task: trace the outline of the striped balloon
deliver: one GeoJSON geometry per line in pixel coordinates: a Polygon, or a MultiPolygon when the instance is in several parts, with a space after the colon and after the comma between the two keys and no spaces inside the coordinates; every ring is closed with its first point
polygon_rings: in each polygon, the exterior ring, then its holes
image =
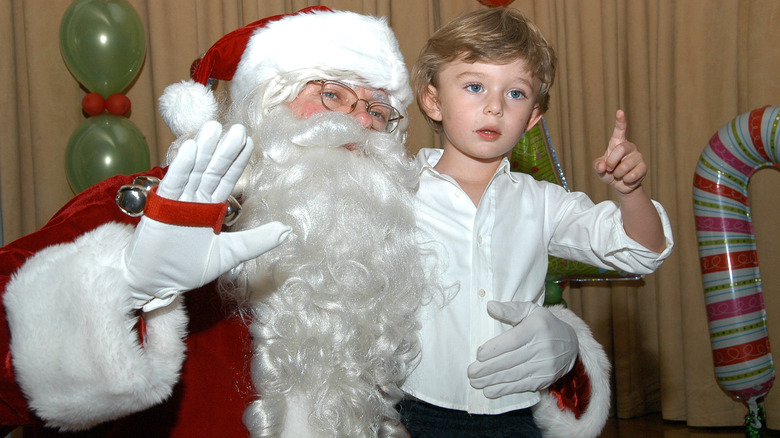
{"type": "Polygon", "coordinates": [[[769,342],[759,266],[747,191],[750,178],[757,169],[769,166],[779,167],[778,146],[780,142],[780,107],[767,106],[739,116],[720,129],[712,138],[701,154],[694,177],[694,209],[702,274],[716,377],[721,387],[738,399],[755,406],[756,400],[766,395],[773,383],[775,374],[769,342]]]}

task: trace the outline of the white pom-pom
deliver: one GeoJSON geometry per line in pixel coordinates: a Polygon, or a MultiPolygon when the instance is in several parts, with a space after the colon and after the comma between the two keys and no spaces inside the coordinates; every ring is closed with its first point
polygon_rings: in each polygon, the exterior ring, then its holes
{"type": "Polygon", "coordinates": [[[177,137],[197,131],[205,122],[216,119],[218,111],[218,104],[210,88],[191,80],[173,84],[167,87],[159,100],[159,110],[163,120],[177,137]]]}

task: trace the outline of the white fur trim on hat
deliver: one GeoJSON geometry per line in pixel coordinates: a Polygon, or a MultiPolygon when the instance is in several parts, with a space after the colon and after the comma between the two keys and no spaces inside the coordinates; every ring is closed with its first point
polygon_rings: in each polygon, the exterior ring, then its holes
{"type": "Polygon", "coordinates": [[[383,89],[396,98],[405,108],[412,102],[412,93],[409,83],[409,75],[394,34],[385,19],[344,11],[318,11],[309,13],[289,16],[257,29],[250,39],[231,83],[231,97],[234,101],[246,95],[260,83],[284,73],[314,67],[326,70],[352,72],[365,81],[366,85],[374,88],[383,89]]]}

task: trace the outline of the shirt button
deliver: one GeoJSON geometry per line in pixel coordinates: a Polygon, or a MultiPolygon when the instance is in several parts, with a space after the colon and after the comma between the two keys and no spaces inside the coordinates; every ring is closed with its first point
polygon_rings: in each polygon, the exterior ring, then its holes
{"type": "Polygon", "coordinates": [[[482,298],[486,295],[486,291],[483,289],[479,289],[478,293],[477,291],[478,296],[482,298]]]}
{"type": "Polygon", "coordinates": [[[480,246],[482,244],[483,240],[481,235],[477,237],[477,242],[480,246]]]}

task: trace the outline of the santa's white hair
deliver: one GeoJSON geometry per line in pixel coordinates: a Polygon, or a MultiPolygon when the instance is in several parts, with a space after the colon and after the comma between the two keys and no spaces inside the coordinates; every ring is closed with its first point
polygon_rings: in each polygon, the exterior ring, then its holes
{"type": "Polygon", "coordinates": [[[316,436],[406,436],[394,406],[403,395],[400,387],[420,355],[417,311],[425,297],[428,280],[420,262],[420,250],[415,243],[415,222],[412,206],[418,178],[402,144],[403,126],[394,135],[366,130],[353,117],[336,112],[319,113],[306,120],[297,119],[283,103],[291,101],[308,81],[315,79],[351,79],[346,74],[309,71],[259,86],[243,102],[236,102],[227,117],[230,123],[244,123],[257,148],[240,184],[239,196],[243,206],[242,216],[232,228],[244,230],[276,219],[294,228],[284,243],[275,250],[243,264],[221,278],[219,286],[228,299],[235,300],[248,318],[254,342],[252,377],[259,397],[245,410],[244,421],[252,436],[288,436],[305,431],[316,436]],[[345,149],[345,143],[357,146],[356,152],[345,149]]]}

